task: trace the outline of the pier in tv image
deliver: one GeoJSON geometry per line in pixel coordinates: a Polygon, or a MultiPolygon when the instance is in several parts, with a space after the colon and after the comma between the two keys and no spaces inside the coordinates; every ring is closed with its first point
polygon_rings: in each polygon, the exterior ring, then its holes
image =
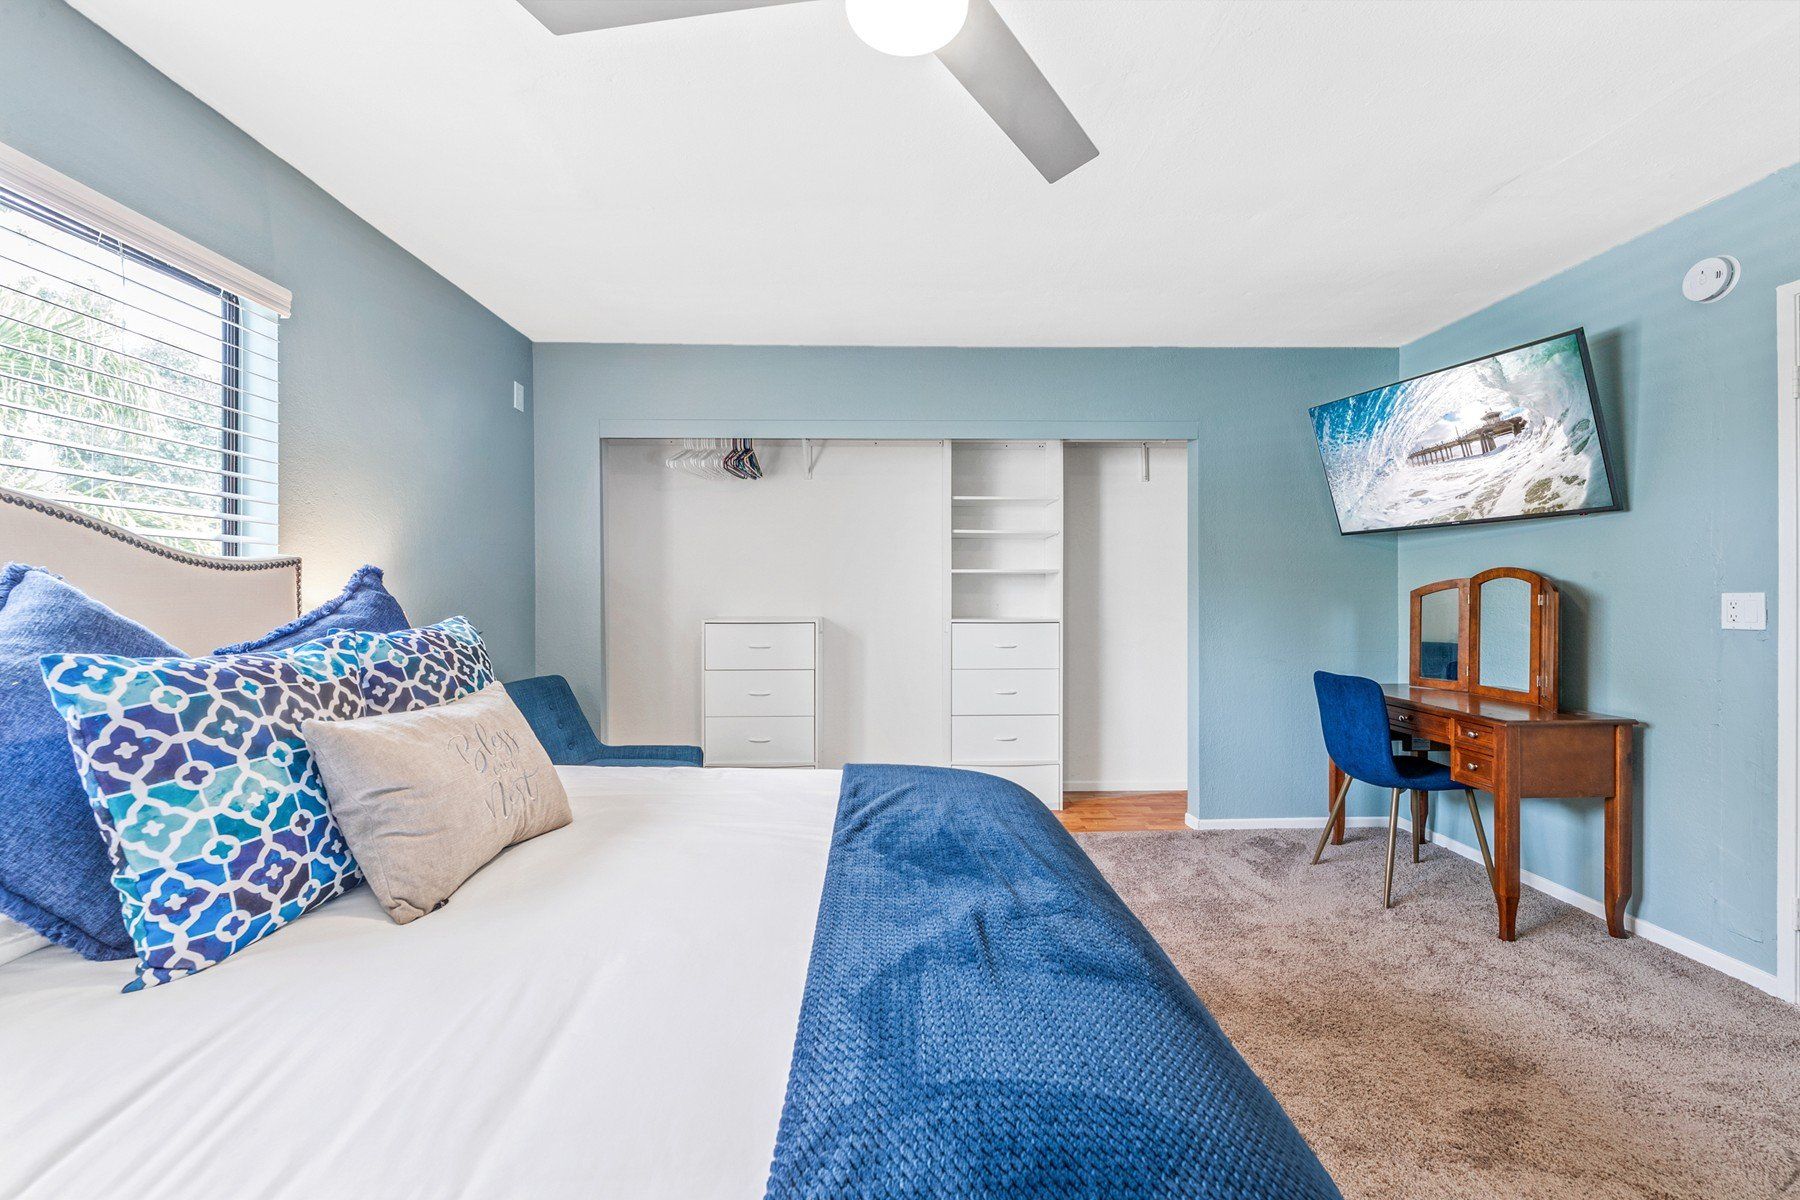
{"type": "Polygon", "coordinates": [[[1577,330],[1310,409],[1341,532],[1357,533],[1609,510],[1617,506],[1606,460],[1585,337],[1577,330]]]}

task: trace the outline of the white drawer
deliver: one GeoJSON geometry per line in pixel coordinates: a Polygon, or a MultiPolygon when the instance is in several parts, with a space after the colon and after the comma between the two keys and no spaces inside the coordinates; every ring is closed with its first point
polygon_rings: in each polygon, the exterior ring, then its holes
{"type": "Polygon", "coordinates": [[[1060,718],[1054,715],[975,715],[952,717],[952,762],[957,765],[987,762],[1059,760],[1060,718]]]}
{"type": "Polygon", "coordinates": [[[769,623],[757,624],[708,622],[704,627],[704,667],[708,670],[812,670],[815,665],[815,625],[811,623],[769,623]]]}
{"type": "Polygon", "coordinates": [[[704,753],[706,766],[759,765],[812,765],[815,760],[813,741],[814,723],[809,716],[729,716],[707,718],[705,722],[704,753]]]}
{"type": "Polygon", "coordinates": [[[1060,768],[1054,764],[1010,767],[992,766],[969,769],[1003,778],[1015,783],[1029,791],[1051,808],[1059,810],[1063,807],[1060,768]]]}
{"type": "Polygon", "coordinates": [[[1057,714],[1060,710],[1060,671],[1052,669],[1009,669],[975,670],[964,669],[952,671],[952,714],[1057,714]]]}
{"type": "Polygon", "coordinates": [[[957,622],[952,624],[952,667],[960,669],[1022,668],[1058,668],[1060,664],[1060,625],[1056,622],[1010,623],[957,622]]]}
{"type": "Polygon", "coordinates": [[[813,671],[716,670],[704,672],[705,713],[709,716],[813,716],[815,695],[813,671]]]}

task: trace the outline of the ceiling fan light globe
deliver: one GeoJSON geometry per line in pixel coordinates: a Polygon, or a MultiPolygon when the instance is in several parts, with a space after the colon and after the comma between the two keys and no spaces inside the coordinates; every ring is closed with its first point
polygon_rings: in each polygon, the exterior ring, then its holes
{"type": "Polygon", "coordinates": [[[846,14],[852,29],[860,39],[876,50],[895,56],[908,57],[932,53],[946,45],[960,32],[967,18],[970,0],[846,0],[846,14]]]}

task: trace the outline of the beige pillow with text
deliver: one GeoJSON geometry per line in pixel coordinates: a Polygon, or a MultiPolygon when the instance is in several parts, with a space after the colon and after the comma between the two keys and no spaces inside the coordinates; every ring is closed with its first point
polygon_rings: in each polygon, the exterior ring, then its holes
{"type": "Polygon", "coordinates": [[[432,708],[345,721],[305,721],[301,729],[325,785],[327,805],[371,889],[395,923],[405,924],[442,906],[465,881],[507,847],[564,826],[572,819],[567,795],[551,761],[522,714],[500,685],[494,684],[476,693],[432,708]]]}

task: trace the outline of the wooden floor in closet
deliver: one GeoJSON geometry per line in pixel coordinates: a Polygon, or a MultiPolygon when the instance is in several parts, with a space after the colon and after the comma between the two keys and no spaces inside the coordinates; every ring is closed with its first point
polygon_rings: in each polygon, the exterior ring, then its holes
{"type": "Polygon", "coordinates": [[[1161,792],[1067,792],[1064,796],[1064,808],[1057,814],[1070,832],[1130,832],[1180,830],[1185,828],[1187,797],[1184,791],[1161,792]]]}

